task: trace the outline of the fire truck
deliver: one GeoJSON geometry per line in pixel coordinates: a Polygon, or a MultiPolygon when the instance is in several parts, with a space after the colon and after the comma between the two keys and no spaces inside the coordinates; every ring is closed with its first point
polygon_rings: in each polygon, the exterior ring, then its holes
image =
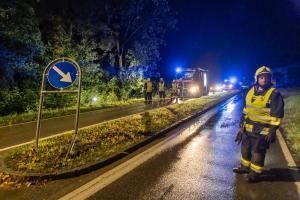
{"type": "Polygon", "coordinates": [[[207,70],[200,68],[189,68],[191,69],[186,69],[181,71],[180,75],[177,80],[179,91],[179,95],[183,98],[196,98],[208,94],[207,76],[208,70],[207,70]]]}

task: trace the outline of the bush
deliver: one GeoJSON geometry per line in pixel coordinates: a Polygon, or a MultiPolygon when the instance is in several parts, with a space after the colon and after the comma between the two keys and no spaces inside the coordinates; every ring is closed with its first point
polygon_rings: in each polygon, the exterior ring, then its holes
{"type": "Polygon", "coordinates": [[[24,92],[21,91],[16,87],[11,90],[7,90],[3,91],[0,92],[0,115],[17,114],[22,113],[31,108],[35,108],[36,106],[35,100],[36,98],[36,93],[28,89],[24,92]]]}

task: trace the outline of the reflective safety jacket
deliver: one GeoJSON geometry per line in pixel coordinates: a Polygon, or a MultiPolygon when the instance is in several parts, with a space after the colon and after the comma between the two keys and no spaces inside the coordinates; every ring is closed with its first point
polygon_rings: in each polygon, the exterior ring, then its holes
{"type": "Polygon", "coordinates": [[[174,83],[173,81],[172,86],[172,91],[173,93],[177,92],[177,83],[174,83]]]}
{"type": "Polygon", "coordinates": [[[165,91],[164,82],[161,82],[160,80],[159,85],[159,92],[164,92],[165,91]]]}
{"type": "Polygon", "coordinates": [[[145,84],[146,93],[147,91],[148,93],[153,91],[153,83],[151,81],[146,81],[145,84]]]}
{"type": "Polygon", "coordinates": [[[263,91],[258,91],[258,85],[254,85],[248,92],[246,96],[246,104],[243,110],[242,123],[247,132],[266,135],[276,130],[279,126],[284,113],[284,105],[282,97],[277,89],[273,87],[269,87],[269,88],[263,91]]]}

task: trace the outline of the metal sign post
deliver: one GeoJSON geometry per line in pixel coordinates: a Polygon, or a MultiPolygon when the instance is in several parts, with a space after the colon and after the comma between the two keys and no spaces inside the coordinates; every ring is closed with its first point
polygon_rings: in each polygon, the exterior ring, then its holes
{"type": "Polygon", "coordinates": [[[78,131],[78,125],[80,109],[81,82],[81,75],[82,77],[81,69],[77,62],[70,58],[63,57],[55,60],[49,63],[45,69],[43,75],[40,94],[39,109],[37,121],[36,132],[36,150],[38,151],[39,144],[41,120],[44,100],[44,95],[51,93],[77,93],[77,106],[75,124],[75,130],[73,139],[69,149],[67,155],[71,152],[74,146],[76,139],[78,131]],[[77,85],[77,90],[63,90],[66,88],[71,86],[78,78],[77,85]],[[46,90],[46,76],[50,85],[55,88],[60,90],[46,90]]]}

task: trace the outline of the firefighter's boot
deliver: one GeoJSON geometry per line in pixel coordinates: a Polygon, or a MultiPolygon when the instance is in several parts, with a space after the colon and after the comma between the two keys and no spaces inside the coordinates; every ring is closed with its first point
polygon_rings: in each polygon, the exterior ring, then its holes
{"type": "Polygon", "coordinates": [[[247,179],[248,183],[254,183],[258,182],[260,178],[260,174],[259,173],[255,173],[257,172],[251,170],[247,176],[247,179]]]}
{"type": "Polygon", "coordinates": [[[245,174],[250,172],[250,168],[242,165],[236,168],[233,168],[233,172],[239,174],[245,174]]]}

